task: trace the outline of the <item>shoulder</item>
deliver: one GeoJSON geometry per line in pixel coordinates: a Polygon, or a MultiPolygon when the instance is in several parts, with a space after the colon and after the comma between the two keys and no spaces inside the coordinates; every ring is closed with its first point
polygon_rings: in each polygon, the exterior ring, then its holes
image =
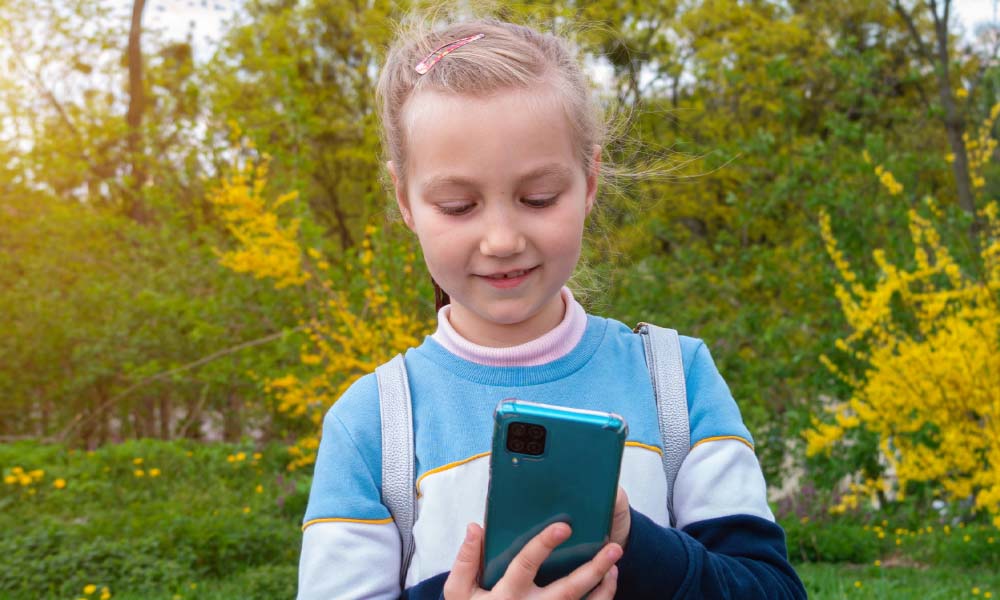
{"type": "MultiPolygon", "coordinates": [[[[686,377],[689,377],[693,367],[702,368],[706,363],[712,363],[711,357],[703,340],[694,337],[678,334],[681,350],[683,365],[686,377]]],[[[597,317],[592,315],[587,315],[592,319],[599,319],[606,322],[606,338],[614,344],[642,349],[642,356],[645,356],[641,336],[635,333],[634,328],[622,322],[612,318],[597,317]]]]}
{"type": "MultiPolygon", "coordinates": [[[[727,384],[717,368],[709,348],[701,338],[678,334],[683,366],[691,432],[691,444],[696,445],[703,442],[724,439],[739,439],[752,448],[753,440],[743,421],[739,408],[727,384]]],[[[641,337],[633,332],[633,328],[613,319],[608,319],[608,336],[613,343],[631,347],[644,362],[645,351],[641,337]]]]}

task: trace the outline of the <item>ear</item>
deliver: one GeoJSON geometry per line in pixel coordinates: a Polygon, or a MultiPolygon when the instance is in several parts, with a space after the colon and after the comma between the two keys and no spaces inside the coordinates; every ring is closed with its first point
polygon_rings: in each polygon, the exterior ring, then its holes
{"type": "Polygon", "coordinates": [[[601,146],[595,144],[593,148],[592,163],[591,169],[586,178],[586,195],[585,214],[589,215],[593,207],[596,198],[601,162],[601,146]]]}
{"type": "Polygon", "coordinates": [[[392,179],[396,201],[403,220],[405,224],[410,230],[414,229],[413,219],[405,189],[400,184],[400,180],[393,161],[388,161],[386,165],[392,179]]]}

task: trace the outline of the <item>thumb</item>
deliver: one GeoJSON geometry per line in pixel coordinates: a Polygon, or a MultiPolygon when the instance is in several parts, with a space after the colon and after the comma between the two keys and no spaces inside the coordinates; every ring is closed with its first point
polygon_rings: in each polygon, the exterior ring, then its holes
{"type": "Polygon", "coordinates": [[[460,548],[448,578],[445,583],[443,591],[446,598],[467,598],[475,591],[479,589],[478,582],[478,576],[480,564],[482,547],[482,528],[471,522],[467,527],[466,536],[460,548]]]}

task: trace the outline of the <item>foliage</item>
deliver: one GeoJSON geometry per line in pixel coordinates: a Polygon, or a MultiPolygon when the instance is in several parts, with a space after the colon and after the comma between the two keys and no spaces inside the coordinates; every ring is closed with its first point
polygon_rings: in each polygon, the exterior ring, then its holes
{"type": "MultiPolygon", "coordinates": [[[[859,498],[871,495],[878,502],[890,497],[901,501],[917,482],[933,484],[933,494],[955,501],[974,496],[974,508],[995,514],[994,523],[1000,528],[1000,352],[1000,222],[996,202],[980,211],[984,226],[979,242],[979,257],[974,267],[960,265],[938,231],[946,213],[928,198],[924,210],[910,209],[909,216],[912,258],[908,265],[892,264],[883,249],[872,252],[879,276],[868,285],[861,281],[837,245],[829,215],[823,214],[821,226],[828,251],[842,278],[835,291],[852,332],[835,344],[857,370],[842,369],[826,356],[823,361],[852,390],[849,400],[826,407],[832,418],[823,423],[818,418],[806,433],[808,455],[831,452],[833,445],[855,446],[860,438],[854,432],[873,433],[882,462],[870,460],[836,511],[857,507],[859,498]]],[[[874,170],[891,194],[903,191],[881,164],[874,170]]],[[[990,149],[996,144],[986,137],[1000,111],[999,105],[984,124],[981,144],[990,149]]],[[[984,166],[973,151],[974,173],[984,166]]],[[[974,175],[975,188],[983,188],[982,176],[974,175]]]]}
{"type": "Polygon", "coordinates": [[[299,527],[308,481],[285,474],[288,452],[278,444],[256,449],[250,445],[200,445],[189,441],[165,442],[147,440],[103,447],[87,453],[59,446],[23,443],[0,446],[0,474],[6,478],[17,470],[39,474],[28,483],[19,480],[0,483],[0,525],[6,534],[0,538],[0,592],[4,597],[35,598],[40,596],[77,597],[87,584],[110,589],[111,594],[170,591],[187,594],[190,581],[241,576],[254,598],[294,596],[295,570],[300,534],[299,527]],[[286,507],[296,505],[291,515],[286,507]]]}
{"type": "Polygon", "coordinates": [[[402,351],[419,344],[422,335],[432,324],[407,308],[420,304],[420,292],[427,294],[426,287],[415,283],[413,239],[399,240],[372,225],[366,226],[360,252],[353,253],[338,271],[319,247],[307,247],[299,234],[298,221],[281,213],[283,205],[296,199],[294,192],[285,194],[270,202],[266,197],[267,177],[267,155],[255,166],[249,159],[241,164],[238,160],[210,198],[235,240],[235,248],[220,253],[220,262],[229,268],[272,280],[276,288],[312,285],[311,302],[301,316],[300,325],[309,339],[300,349],[300,370],[264,380],[264,389],[274,398],[276,412],[299,426],[300,435],[291,447],[290,470],[314,463],[323,417],[328,409],[355,380],[402,351]]]}

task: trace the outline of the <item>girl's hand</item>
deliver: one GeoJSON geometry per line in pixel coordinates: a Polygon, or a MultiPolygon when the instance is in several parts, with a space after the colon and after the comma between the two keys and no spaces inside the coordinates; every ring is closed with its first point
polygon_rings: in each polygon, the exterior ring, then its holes
{"type": "Polygon", "coordinates": [[[613,520],[610,537],[611,542],[616,543],[624,549],[630,532],[630,508],[627,495],[623,488],[619,486],[614,509],[613,520]]]}
{"type": "Polygon", "coordinates": [[[613,566],[622,554],[622,548],[616,543],[609,543],[590,561],[582,565],[568,575],[542,588],[535,586],[534,579],[540,566],[553,550],[570,536],[570,527],[564,523],[554,523],[530,540],[511,562],[502,578],[497,583],[491,592],[479,587],[477,580],[481,559],[483,536],[483,529],[475,524],[468,524],[467,533],[443,590],[446,600],[502,598],[531,599],[535,600],[552,599],[565,600],[582,598],[585,594],[589,600],[611,600],[614,596],[617,584],[617,567],[613,566]]]}

